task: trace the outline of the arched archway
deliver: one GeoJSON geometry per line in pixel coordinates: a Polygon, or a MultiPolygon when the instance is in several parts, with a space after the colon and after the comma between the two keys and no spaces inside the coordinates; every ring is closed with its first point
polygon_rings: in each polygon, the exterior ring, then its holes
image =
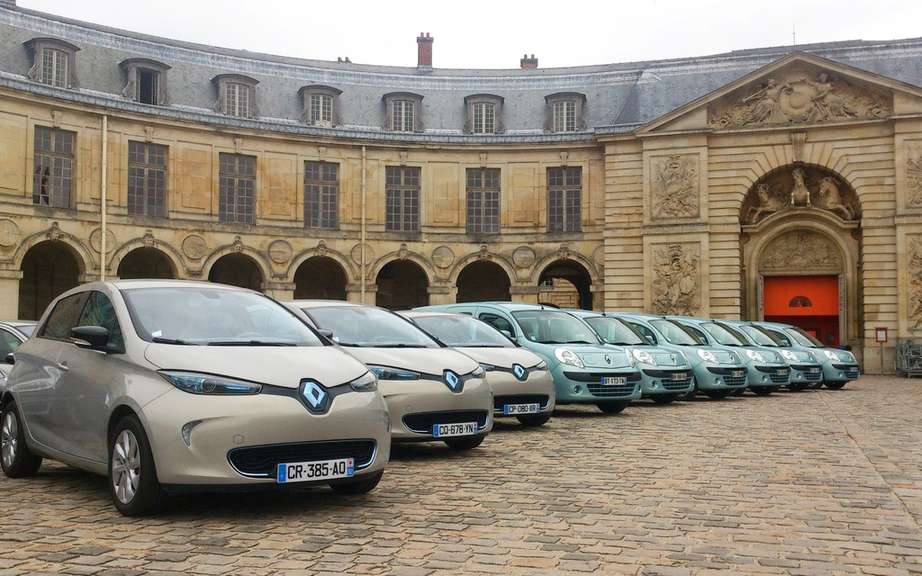
{"type": "Polygon", "coordinates": [[[117,276],[121,279],[171,279],[176,277],[176,273],[168,256],[158,249],[150,247],[141,247],[133,250],[124,256],[120,262],[117,271],[117,276]]]}
{"type": "Polygon", "coordinates": [[[573,307],[591,310],[593,305],[591,287],[592,283],[591,276],[587,269],[576,261],[568,259],[561,259],[553,262],[544,268],[539,278],[539,301],[563,307],[573,307]]]}
{"type": "Polygon", "coordinates": [[[208,280],[212,282],[226,284],[259,291],[263,289],[264,278],[258,264],[249,256],[239,253],[231,253],[223,256],[216,260],[209,271],[208,280]]]}
{"type": "Polygon", "coordinates": [[[488,260],[477,260],[465,266],[458,275],[457,284],[457,302],[500,301],[507,301],[511,300],[510,288],[511,282],[507,274],[500,265],[488,260]]]}
{"type": "Polygon", "coordinates": [[[22,277],[19,288],[19,306],[18,315],[21,320],[37,320],[51,301],[59,295],[79,284],[82,264],[74,250],[62,241],[51,240],[41,242],[30,248],[25,255],[21,265],[22,277]]]}
{"type": "Polygon", "coordinates": [[[295,273],[294,278],[295,288],[294,295],[295,299],[315,299],[346,300],[347,296],[346,292],[347,276],[341,265],[333,259],[325,256],[313,256],[300,264],[295,273]]]}
{"type": "Polygon", "coordinates": [[[417,264],[410,260],[394,260],[383,266],[377,276],[376,282],[377,286],[376,305],[393,310],[405,310],[429,304],[428,284],[428,278],[424,270],[417,264]]]}

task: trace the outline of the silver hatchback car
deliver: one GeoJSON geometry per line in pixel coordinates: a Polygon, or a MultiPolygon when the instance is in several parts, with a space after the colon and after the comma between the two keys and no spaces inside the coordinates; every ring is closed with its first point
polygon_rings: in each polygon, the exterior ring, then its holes
{"type": "Polygon", "coordinates": [[[140,280],[90,283],[67,292],[51,303],[33,336],[15,351],[13,369],[0,393],[2,431],[1,466],[8,478],[36,474],[44,457],[107,476],[115,505],[126,516],[155,512],[166,492],[236,487],[267,487],[298,482],[324,483],[343,493],[364,493],[376,487],[389,456],[388,412],[374,376],[366,367],[324,339],[284,306],[258,293],[234,287],[198,282],[140,280]]]}

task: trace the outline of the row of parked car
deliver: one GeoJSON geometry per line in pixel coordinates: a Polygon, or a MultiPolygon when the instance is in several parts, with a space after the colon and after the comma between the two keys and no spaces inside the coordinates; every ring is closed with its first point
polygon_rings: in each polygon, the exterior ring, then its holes
{"type": "Polygon", "coordinates": [[[788,325],[556,309],[549,306],[499,302],[431,306],[398,313],[371,306],[335,301],[279,302],[250,290],[208,283],[165,280],[133,280],[85,284],[56,298],[38,323],[0,323],[0,342],[7,346],[0,382],[0,461],[8,478],[35,475],[44,457],[107,476],[115,506],[126,516],[155,512],[169,493],[325,483],[338,493],[361,494],[377,487],[395,442],[439,441],[458,451],[478,447],[493,428],[493,417],[514,417],[524,426],[543,426],[559,403],[592,403],[607,413],[617,413],[641,397],[665,404],[700,392],[716,399],[748,389],[763,396],[782,386],[798,391],[815,384],[837,389],[859,376],[858,364],[851,352],[828,348],[799,329],[788,325]]]}

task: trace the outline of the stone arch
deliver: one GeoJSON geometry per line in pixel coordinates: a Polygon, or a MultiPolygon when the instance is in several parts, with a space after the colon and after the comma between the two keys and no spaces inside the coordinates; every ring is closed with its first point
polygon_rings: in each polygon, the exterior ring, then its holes
{"type": "Polygon", "coordinates": [[[139,249],[148,248],[160,252],[169,262],[174,278],[180,277],[181,272],[185,267],[183,257],[174,247],[167,243],[143,238],[136,238],[123,244],[114,252],[109,260],[108,269],[116,271],[116,276],[121,266],[124,259],[133,252],[139,249]]]}
{"type": "Polygon", "coordinates": [[[316,255],[302,260],[293,275],[294,291],[294,298],[299,300],[306,299],[347,300],[347,287],[349,280],[347,272],[339,261],[327,255],[316,255]]]}
{"type": "Polygon", "coordinates": [[[564,260],[569,260],[573,261],[582,267],[590,277],[593,286],[601,286],[602,279],[598,271],[592,261],[588,258],[579,253],[568,250],[558,250],[558,251],[547,255],[540,259],[534,266],[531,273],[530,282],[536,284],[546,269],[552,264],[557,261],[564,260]]]}
{"type": "Polygon", "coordinates": [[[85,266],[78,251],[69,243],[56,239],[47,239],[40,242],[35,243],[27,249],[19,261],[19,265],[22,275],[19,285],[18,303],[18,318],[26,320],[36,320],[40,318],[45,309],[56,297],[80,284],[85,266]]]}
{"type": "Polygon", "coordinates": [[[449,279],[451,283],[457,285],[458,279],[462,271],[470,264],[477,261],[488,261],[500,267],[512,283],[517,280],[516,269],[512,263],[504,257],[500,255],[482,251],[478,251],[467,255],[461,258],[456,262],[449,275],[449,279]]]}
{"type": "Polygon", "coordinates": [[[265,289],[265,285],[272,278],[271,267],[261,252],[241,244],[238,239],[232,244],[226,245],[218,248],[209,255],[203,264],[200,273],[203,277],[208,278],[215,263],[220,259],[225,256],[237,253],[245,255],[252,259],[259,268],[263,281],[263,289],[265,289]]]}
{"type": "Polygon", "coordinates": [[[164,250],[150,246],[143,245],[130,250],[121,257],[115,274],[121,279],[173,279],[177,277],[177,270],[174,262],[164,250]]]}
{"type": "Polygon", "coordinates": [[[557,305],[563,307],[573,307],[592,310],[593,306],[593,286],[596,285],[591,272],[592,268],[571,257],[558,257],[543,264],[538,275],[537,283],[539,290],[539,301],[557,305]]]}
{"type": "Polygon", "coordinates": [[[511,289],[512,280],[507,270],[492,259],[479,258],[469,262],[458,272],[456,281],[457,291],[456,302],[501,301],[511,301],[511,289]]]}
{"type": "Polygon", "coordinates": [[[67,245],[77,255],[80,268],[81,281],[89,271],[97,267],[97,261],[89,247],[75,236],[60,230],[56,221],[48,229],[28,236],[20,243],[12,259],[12,265],[16,268],[21,268],[22,262],[29,250],[36,245],[46,241],[56,241],[67,245]]]}
{"type": "Polygon", "coordinates": [[[861,217],[861,203],[857,191],[847,179],[837,172],[827,167],[815,164],[800,162],[777,167],[765,173],[755,181],[743,197],[740,207],[739,217],[741,225],[754,225],[771,216],[793,211],[810,210],[820,210],[836,215],[844,222],[859,221],[861,217]]]}
{"type": "Polygon", "coordinates": [[[336,250],[324,247],[314,247],[300,252],[292,258],[286,271],[286,276],[290,281],[294,282],[294,277],[301,265],[308,260],[317,257],[321,257],[328,258],[334,261],[341,267],[346,278],[347,283],[356,281],[359,275],[356,268],[347,256],[336,250]]]}
{"type": "Polygon", "coordinates": [[[376,298],[376,305],[395,310],[411,309],[420,306],[428,305],[429,301],[428,291],[431,285],[430,277],[424,268],[415,259],[407,258],[397,258],[387,262],[377,270],[374,276],[377,287],[376,298]]]}
{"type": "Polygon", "coordinates": [[[268,279],[258,260],[248,253],[241,251],[234,251],[223,255],[213,261],[208,270],[208,281],[232,285],[259,291],[264,290],[268,279]]]}
{"type": "Polygon", "coordinates": [[[436,280],[436,273],[431,263],[427,258],[420,254],[409,250],[402,249],[400,250],[387,253],[377,259],[371,268],[368,277],[371,278],[377,278],[381,270],[395,260],[407,260],[411,261],[419,266],[425,274],[429,285],[432,285],[436,280]]]}

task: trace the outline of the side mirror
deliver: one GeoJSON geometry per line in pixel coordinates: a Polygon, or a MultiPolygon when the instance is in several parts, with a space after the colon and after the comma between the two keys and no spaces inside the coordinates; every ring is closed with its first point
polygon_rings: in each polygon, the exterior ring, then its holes
{"type": "Polygon", "coordinates": [[[75,344],[79,347],[100,351],[108,351],[107,347],[109,342],[109,332],[106,328],[99,326],[79,326],[71,329],[71,338],[75,340],[75,344]]]}
{"type": "Polygon", "coordinates": [[[508,330],[502,329],[498,330],[506,337],[513,342],[517,342],[517,340],[515,336],[508,330]]]}
{"type": "Polygon", "coordinates": [[[15,360],[14,355],[13,353],[10,353],[5,356],[4,361],[5,364],[9,364],[11,365],[15,364],[15,360]]]}
{"type": "Polygon", "coordinates": [[[317,329],[318,333],[325,338],[329,340],[333,340],[334,336],[334,334],[332,330],[328,329],[317,329]]]}

